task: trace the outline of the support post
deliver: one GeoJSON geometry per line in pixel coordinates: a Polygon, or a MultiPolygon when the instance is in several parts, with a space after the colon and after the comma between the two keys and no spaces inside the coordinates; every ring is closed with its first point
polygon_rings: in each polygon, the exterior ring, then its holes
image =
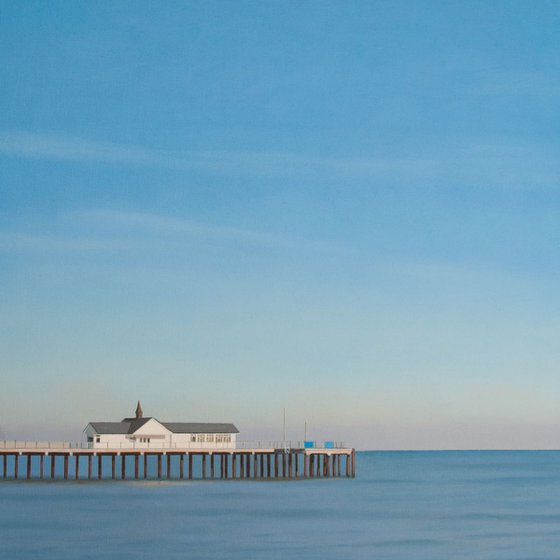
{"type": "MultiPolygon", "coordinates": [[[[44,456],[43,452],[40,456],[40,479],[43,480],[44,472],[44,456]]],[[[5,455],[4,458],[5,460],[5,455]]],[[[5,471],[5,466],[4,469],[5,471]]]]}
{"type": "Polygon", "coordinates": [[[271,479],[271,454],[269,453],[266,454],[267,468],[267,478],[271,479]]]}
{"type": "Polygon", "coordinates": [[[283,450],[282,455],[282,477],[285,478],[286,478],[286,454],[283,450]]]}
{"type": "Polygon", "coordinates": [[[214,479],[215,477],[215,464],[214,455],[212,452],[210,455],[210,475],[211,479],[214,479]]]}
{"type": "Polygon", "coordinates": [[[18,478],[18,468],[19,458],[19,454],[16,453],[14,456],[14,479],[17,480],[18,478]]]}
{"type": "Polygon", "coordinates": [[[116,478],[116,456],[114,453],[111,456],[112,465],[111,463],[112,472],[111,475],[112,476],[112,480],[115,480],[116,478]]]}
{"type": "Polygon", "coordinates": [[[91,480],[92,478],[92,456],[90,453],[88,456],[88,480],[91,480]]]}
{"type": "Polygon", "coordinates": [[[51,454],[51,479],[54,479],[55,477],[55,465],[56,467],[55,460],[55,455],[53,454],[51,454]]]}
{"type": "Polygon", "coordinates": [[[190,452],[188,455],[188,478],[191,479],[193,478],[193,462],[192,455],[190,452]]]}
{"type": "Polygon", "coordinates": [[[64,480],[68,480],[68,454],[64,454],[64,480]]]}
{"type": "Polygon", "coordinates": [[[304,477],[307,478],[308,476],[308,468],[309,458],[308,454],[304,452],[303,451],[304,465],[304,477]]]}
{"type": "Polygon", "coordinates": [[[290,450],[288,458],[288,476],[291,480],[292,476],[292,470],[293,464],[292,466],[293,458],[293,454],[291,450],[290,450]]]}
{"type": "Polygon", "coordinates": [[[356,468],[356,463],[355,458],[356,454],[355,449],[352,449],[352,478],[355,478],[356,468]]]}
{"type": "Polygon", "coordinates": [[[184,455],[185,454],[181,453],[180,458],[180,479],[184,479],[184,455]]]}
{"type": "Polygon", "coordinates": [[[242,455],[241,453],[239,457],[240,461],[240,478],[244,478],[245,477],[244,466],[245,462],[243,453],[242,455]]]}
{"type": "Polygon", "coordinates": [[[75,480],[78,480],[79,478],[79,461],[80,455],[76,454],[75,457],[75,480]]]}
{"type": "Polygon", "coordinates": [[[274,455],[274,477],[277,478],[279,477],[279,467],[278,454],[275,450],[274,455]]]}
{"type": "Polygon", "coordinates": [[[264,454],[260,453],[259,455],[260,471],[260,478],[263,479],[264,477],[264,454]]]}
{"type": "Polygon", "coordinates": [[[225,454],[225,478],[228,479],[229,463],[229,455],[227,454],[225,454]]]}
{"type": "Polygon", "coordinates": [[[126,479],[126,454],[122,453],[121,454],[121,479],[124,480],[126,479]]]}
{"type": "Polygon", "coordinates": [[[203,453],[202,456],[202,478],[205,479],[206,479],[206,453],[203,453]]]}
{"type": "Polygon", "coordinates": [[[295,478],[298,478],[299,456],[299,451],[296,450],[295,453],[295,478]]]}
{"type": "Polygon", "coordinates": [[[28,481],[31,477],[31,454],[28,454],[27,456],[26,473],[26,477],[28,481]]]}
{"type": "Polygon", "coordinates": [[[346,454],[345,454],[346,472],[346,477],[350,477],[350,454],[348,453],[346,454]]]}
{"type": "Polygon", "coordinates": [[[171,475],[171,455],[169,454],[167,454],[166,459],[167,464],[166,473],[167,479],[170,479],[171,475]]]}
{"type": "Polygon", "coordinates": [[[236,466],[237,459],[237,455],[234,451],[232,454],[232,479],[235,479],[237,475],[237,464],[236,466]]]}
{"type": "Polygon", "coordinates": [[[143,478],[146,479],[147,479],[148,473],[148,460],[147,462],[148,457],[147,453],[144,453],[143,456],[143,478]]]}
{"type": "Polygon", "coordinates": [[[137,481],[139,477],[139,457],[138,453],[136,453],[134,459],[134,476],[137,481]]]}
{"type": "Polygon", "coordinates": [[[162,457],[161,453],[158,453],[157,456],[157,478],[160,479],[161,479],[162,473],[162,457]]]}
{"type": "Polygon", "coordinates": [[[97,471],[98,476],[98,480],[102,480],[103,476],[103,461],[102,463],[103,456],[100,454],[98,454],[98,467],[97,471]]]}
{"type": "Polygon", "coordinates": [[[6,479],[7,477],[7,454],[4,453],[3,456],[3,478],[6,479]]]}

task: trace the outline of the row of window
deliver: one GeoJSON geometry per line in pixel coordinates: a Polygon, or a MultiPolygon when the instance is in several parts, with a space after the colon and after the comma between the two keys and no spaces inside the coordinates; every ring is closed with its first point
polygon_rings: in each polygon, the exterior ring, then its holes
{"type": "Polygon", "coordinates": [[[191,442],[198,442],[202,443],[203,442],[207,443],[210,442],[223,443],[227,443],[231,442],[231,434],[192,434],[191,437],[191,442]]]}

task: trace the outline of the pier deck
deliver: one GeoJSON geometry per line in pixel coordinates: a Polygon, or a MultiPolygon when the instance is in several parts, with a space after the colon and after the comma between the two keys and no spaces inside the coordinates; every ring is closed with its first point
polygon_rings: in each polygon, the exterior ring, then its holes
{"type": "Polygon", "coordinates": [[[192,479],[290,479],[323,477],[328,478],[345,476],[351,478],[355,477],[356,468],[355,449],[343,447],[327,448],[282,447],[214,448],[91,448],[59,442],[0,442],[0,470],[2,479],[21,480],[95,480],[110,479],[115,480],[164,479],[173,480],[192,479]]]}

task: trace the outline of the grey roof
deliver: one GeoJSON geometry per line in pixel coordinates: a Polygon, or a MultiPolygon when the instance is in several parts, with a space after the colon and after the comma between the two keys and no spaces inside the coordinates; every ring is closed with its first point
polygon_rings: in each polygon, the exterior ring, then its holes
{"type": "MultiPolygon", "coordinates": [[[[238,429],[231,423],[207,423],[159,422],[170,431],[174,433],[190,433],[194,434],[201,433],[239,433],[238,429]]],[[[98,434],[133,434],[152,418],[126,418],[119,422],[90,422],[91,425],[98,434]]]]}
{"type": "Polygon", "coordinates": [[[90,422],[91,425],[98,434],[128,434],[130,423],[126,422],[90,422]]]}
{"type": "Polygon", "coordinates": [[[239,431],[232,423],[195,423],[173,422],[162,422],[163,425],[173,433],[190,433],[194,434],[201,433],[239,433],[239,431]]]}

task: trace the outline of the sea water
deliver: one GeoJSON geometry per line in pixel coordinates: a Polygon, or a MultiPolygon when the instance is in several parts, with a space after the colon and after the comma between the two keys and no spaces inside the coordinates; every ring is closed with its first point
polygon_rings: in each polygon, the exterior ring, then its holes
{"type": "Polygon", "coordinates": [[[0,556],[1,560],[128,559],[329,559],[477,559],[560,559],[560,452],[358,452],[356,479],[323,479],[288,481],[184,481],[0,482],[0,556]]]}

